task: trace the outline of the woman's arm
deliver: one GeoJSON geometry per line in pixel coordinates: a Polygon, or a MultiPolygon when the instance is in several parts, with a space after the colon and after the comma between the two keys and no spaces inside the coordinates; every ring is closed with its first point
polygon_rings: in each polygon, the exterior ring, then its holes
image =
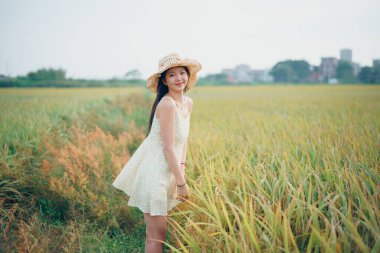
{"type": "Polygon", "coordinates": [[[164,152],[170,169],[174,176],[178,185],[182,185],[186,182],[183,174],[180,168],[180,162],[177,158],[174,145],[175,141],[175,119],[176,107],[175,102],[170,99],[165,99],[163,98],[160,103],[159,107],[160,113],[159,117],[159,121],[161,132],[164,152]]]}
{"type": "MultiPolygon", "coordinates": [[[[187,141],[186,141],[183,146],[182,160],[180,161],[186,162],[186,155],[187,145],[187,141]]],[[[186,165],[181,164],[181,168],[183,169],[183,172],[186,167],[186,165]]]]}
{"type": "MultiPolygon", "coordinates": [[[[189,117],[191,116],[192,106],[193,106],[193,102],[191,98],[186,96],[187,107],[188,109],[189,117]]],[[[187,145],[187,141],[184,143],[182,155],[182,160],[180,161],[186,162],[186,157],[187,145]]],[[[181,164],[181,169],[182,167],[184,171],[185,167],[186,169],[185,165],[181,164]]]]}

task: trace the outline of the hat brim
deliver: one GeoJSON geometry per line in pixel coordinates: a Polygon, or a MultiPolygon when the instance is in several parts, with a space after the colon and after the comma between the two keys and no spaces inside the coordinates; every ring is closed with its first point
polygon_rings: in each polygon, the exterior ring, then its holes
{"type": "Polygon", "coordinates": [[[157,87],[160,76],[159,75],[165,71],[173,67],[183,66],[188,68],[190,75],[189,79],[187,83],[187,89],[191,89],[196,84],[197,80],[197,72],[199,72],[200,71],[202,67],[200,63],[195,60],[191,59],[183,59],[183,60],[177,63],[168,66],[160,71],[153,74],[149,77],[147,79],[147,86],[152,92],[157,93],[157,87]]]}

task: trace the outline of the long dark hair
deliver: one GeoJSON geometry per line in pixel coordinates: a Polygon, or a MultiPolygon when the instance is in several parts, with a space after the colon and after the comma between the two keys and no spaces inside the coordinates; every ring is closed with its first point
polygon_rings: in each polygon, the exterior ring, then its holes
{"type": "MultiPolygon", "coordinates": [[[[155,115],[156,108],[158,104],[164,95],[168,93],[168,87],[164,84],[163,80],[165,80],[166,74],[169,69],[162,73],[159,79],[157,87],[157,95],[152,107],[150,117],[147,134],[145,135],[147,136],[149,135],[153,121],[154,113],[155,115]]],[[[188,78],[190,78],[190,73],[187,67],[183,66],[186,72],[187,72],[188,78]]],[[[187,85],[184,89],[184,92],[188,91],[187,90],[187,85]]]]}

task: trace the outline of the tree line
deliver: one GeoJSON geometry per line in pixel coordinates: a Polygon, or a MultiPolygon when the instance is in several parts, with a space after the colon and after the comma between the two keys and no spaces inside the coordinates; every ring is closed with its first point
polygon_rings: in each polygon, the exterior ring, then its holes
{"type": "MultiPolygon", "coordinates": [[[[273,78],[273,83],[302,83],[306,84],[311,83],[325,83],[329,82],[329,78],[323,77],[319,66],[313,66],[304,60],[285,60],[277,63],[270,69],[269,73],[273,78]]],[[[357,75],[355,75],[355,71],[353,65],[346,61],[338,61],[334,69],[335,74],[334,78],[337,82],[345,84],[350,83],[375,84],[380,84],[380,65],[372,67],[362,67],[357,75]]],[[[223,71],[222,73],[212,74],[208,75],[200,80],[201,83],[228,84],[231,84],[231,77],[223,71]]],[[[244,81],[240,83],[247,83],[244,81]]]]}
{"type": "MultiPolygon", "coordinates": [[[[66,77],[66,71],[63,69],[43,68],[36,71],[29,72],[24,76],[19,76],[12,78],[0,75],[0,87],[99,87],[108,86],[112,87],[145,85],[145,81],[141,77],[141,73],[136,69],[129,71],[121,78],[114,78],[106,80],[71,79],[66,77]]],[[[310,80],[311,73],[319,73],[319,67],[311,66],[306,60],[285,60],[275,64],[270,71],[274,83],[315,83],[315,80],[310,80]]],[[[353,67],[349,62],[339,61],[336,67],[336,77],[340,83],[352,83],[375,84],[380,84],[380,66],[368,67],[362,67],[357,76],[355,76],[353,67]]],[[[199,79],[199,85],[226,85],[231,84],[228,74],[222,73],[208,75],[199,79]]],[[[326,80],[321,81],[326,83],[326,80]]]]}
{"type": "Polygon", "coordinates": [[[29,72],[24,76],[18,76],[14,78],[7,77],[3,75],[0,75],[0,87],[111,87],[134,86],[141,86],[145,84],[145,81],[140,78],[141,75],[138,70],[133,70],[129,71],[121,78],[113,78],[105,80],[87,79],[74,79],[66,77],[66,71],[61,68],[56,69],[52,68],[43,68],[36,71],[29,72]]]}

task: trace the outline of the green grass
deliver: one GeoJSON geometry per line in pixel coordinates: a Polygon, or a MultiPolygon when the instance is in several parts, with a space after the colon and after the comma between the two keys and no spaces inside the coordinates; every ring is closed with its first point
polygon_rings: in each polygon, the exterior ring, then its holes
{"type": "MultiPolygon", "coordinates": [[[[194,101],[187,155],[188,165],[186,171],[191,193],[190,201],[170,213],[167,249],[178,252],[376,252],[380,250],[379,200],[380,120],[380,88],[375,86],[335,85],[277,85],[279,86],[196,87],[188,92],[194,101]]],[[[2,146],[0,185],[1,223],[2,232],[0,243],[6,245],[5,249],[17,251],[57,251],[143,252],[145,237],[143,217],[139,210],[125,206],[124,195],[111,187],[111,182],[135,148],[143,139],[153,98],[152,94],[140,88],[93,88],[89,89],[2,89],[0,94],[1,124],[0,142],[2,146]]]]}

